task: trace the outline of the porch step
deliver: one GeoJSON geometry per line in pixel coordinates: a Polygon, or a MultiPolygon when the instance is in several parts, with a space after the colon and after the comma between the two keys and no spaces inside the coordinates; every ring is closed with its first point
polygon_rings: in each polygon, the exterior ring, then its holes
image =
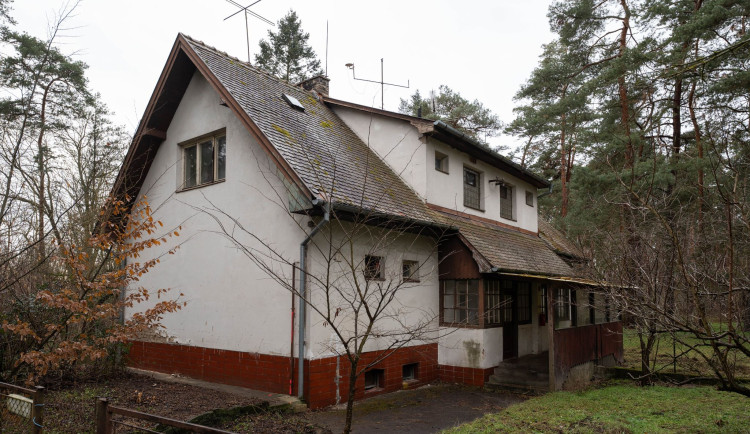
{"type": "Polygon", "coordinates": [[[529,355],[505,361],[495,368],[493,373],[486,384],[487,388],[499,388],[509,390],[524,392],[541,393],[546,392],[549,388],[548,357],[547,352],[541,354],[529,355]]]}

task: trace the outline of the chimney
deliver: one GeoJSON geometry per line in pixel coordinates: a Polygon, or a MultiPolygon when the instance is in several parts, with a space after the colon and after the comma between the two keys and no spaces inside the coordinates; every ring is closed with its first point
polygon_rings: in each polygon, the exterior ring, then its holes
{"type": "Polygon", "coordinates": [[[306,90],[312,90],[316,92],[325,97],[329,96],[329,85],[330,79],[323,75],[318,75],[311,78],[301,82],[296,85],[306,90]]]}

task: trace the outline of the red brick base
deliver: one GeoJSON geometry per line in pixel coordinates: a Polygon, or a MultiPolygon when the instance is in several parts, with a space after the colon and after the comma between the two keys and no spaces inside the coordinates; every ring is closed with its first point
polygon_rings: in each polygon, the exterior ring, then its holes
{"type": "Polygon", "coordinates": [[[482,387],[488,381],[494,370],[494,368],[481,369],[482,368],[473,368],[444,365],[438,365],[440,381],[451,383],[458,383],[482,387]]]}
{"type": "MultiPolygon", "coordinates": [[[[170,344],[145,342],[133,342],[128,357],[128,365],[135,368],[167,373],[177,373],[193,378],[278,393],[289,393],[291,385],[292,394],[296,393],[296,358],[294,369],[294,383],[290,384],[290,361],[289,357],[170,344]]],[[[383,383],[379,389],[364,391],[364,374],[357,379],[355,400],[397,390],[416,387],[438,379],[437,343],[397,349],[372,367],[384,370],[383,383]],[[402,379],[402,365],[418,363],[417,379],[404,383],[402,379]]],[[[319,408],[347,401],[350,366],[346,357],[330,357],[305,362],[306,381],[305,395],[309,408],[319,408]]],[[[381,352],[363,353],[359,366],[361,368],[385,355],[381,352]]],[[[463,376],[456,382],[465,382],[463,376]]],[[[439,372],[442,379],[443,366],[439,372]]]]}

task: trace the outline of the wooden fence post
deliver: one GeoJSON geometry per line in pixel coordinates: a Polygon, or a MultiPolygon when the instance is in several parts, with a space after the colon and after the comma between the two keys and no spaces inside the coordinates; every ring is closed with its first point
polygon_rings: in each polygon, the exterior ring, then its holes
{"type": "Polygon", "coordinates": [[[99,397],[96,403],[96,434],[109,434],[109,426],[110,428],[108,409],[108,399],[106,398],[99,397]]]}
{"type": "Polygon", "coordinates": [[[45,388],[41,386],[36,386],[35,391],[32,396],[33,403],[32,408],[31,417],[32,415],[32,433],[37,434],[42,433],[43,427],[44,400],[45,388]]]}

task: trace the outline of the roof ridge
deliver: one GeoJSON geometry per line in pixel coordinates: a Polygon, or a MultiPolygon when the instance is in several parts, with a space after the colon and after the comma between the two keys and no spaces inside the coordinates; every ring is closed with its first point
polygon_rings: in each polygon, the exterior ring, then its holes
{"type": "Polygon", "coordinates": [[[244,67],[255,73],[265,76],[281,84],[293,89],[307,93],[310,93],[303,88],[285,81],[282,79],[258,67],[254,66],[247,61],[244,61],[200,40],[195,39],[184,33],[178,33],[183,37],[189,41],[213,52],[216,54],[237,62],[239,65],[244,67]]]}

